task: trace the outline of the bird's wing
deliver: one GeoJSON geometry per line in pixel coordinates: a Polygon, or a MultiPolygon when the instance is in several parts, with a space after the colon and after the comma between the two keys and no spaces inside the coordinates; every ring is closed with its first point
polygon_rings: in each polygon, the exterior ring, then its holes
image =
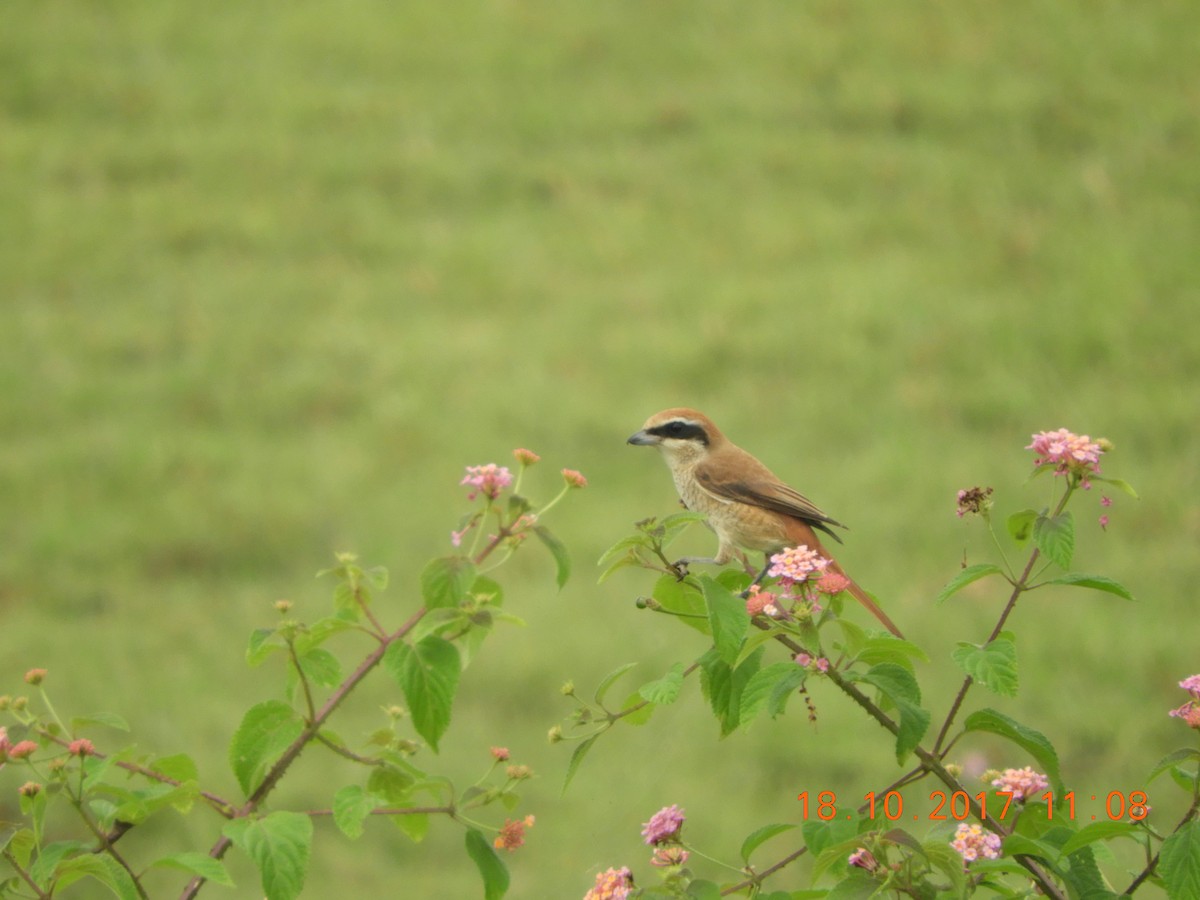
{"type": "Polygon", "coordinates": [[[755,471],[740,475],[726,474],[721,468],[713,466],[698,466],[695,472],[696,480],[703,489],[718,499],[737,501],[803,520],[833,535],[826,525],[845,526],[827,515],[803,495],[766,472],[761,474],[755,471]]]}

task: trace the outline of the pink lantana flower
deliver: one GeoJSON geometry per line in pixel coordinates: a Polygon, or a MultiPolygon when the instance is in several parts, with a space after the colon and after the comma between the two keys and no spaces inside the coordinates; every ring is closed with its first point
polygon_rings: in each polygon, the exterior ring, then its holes
{"type": "Polygon", "coordinates": [[[1179,718],[1185,722],[1190,728],[1200,729],[1200,673],[1184,679],[1179,682],[1179,686],[1189,693],[1191,698],[1181,706],[1168,712],[1169,716],[1179,718]]]}
{"type": "Polygon", "coordinates": [[[583,900],[626,900],[634,888],[633,874],[627,866],[619,869],[610,868],[603,872],[597,874],[594,886],[585,894],[583,900]]]}
{"type": "Polygon", "coordinates": [[[663,808],[653,815],[649,821],[644,825],[641,833],[646,844],[655,845],[677,841],[685,820],[683,811],[677,804],[663,808]]]}
{"type": "Polygon", "coordinates": [[[507,487],[512,484],[513,476],[507,467],[497,466],[494,462],[484,465],[466,467],[466,473],[460,484],[469,486],[473,489],[468,494],[468,500],[474,500],[479,493],[483,493],[488,499],[494,499],[507,487]]]}
{"type": "Polygon", "coordinates": [[[992,786],[996,787],[1000,790],[1011,792],[1014,799],[1019,802],[1023,802],[1029,799],[1039,792],[1047,790],[1049,783],[1047,777],[1029,767],[1020,769],[1008,768],[991,781],[992,786]]]}
{"type": "Polygon", "coordinates": [[[954,840],[949,844],[962,857],[964,864],[968,864],[981,858],[986,859],[995,859],[1000,856],[1001,846],[1001,840],[1000,836],[984,830],[981,825],[963,823],[958,826],[954,840]]]}
{"type": "Polygon", "coordinates": [[[1077,435],[1065,429],[1046,431],[1032,435],[1032,443],[1025,448],[1035,452],[1034,466],[1053,466],[1055,475],[1070,474],[1079,478],[1082,488],[1090,487],[1088,476],[1100,473],[1099,460],[1106,448],[1102,442],[1094,441],[1087,435],[1077,435]]]}
{"type": "Polygon", "coordinates": [[[817,551],[810,549],[804,544],[793,548],[787,548],[770,557],[771,566],[768,570],[768,575],[779,578],[785,584],[798,584],[804,582],[815,573],[823,573],[830,560],[821,557],[817,551]]]}
{"type": "Polygon", "coordinates": [[[569,488],[582,488],[586,487],[588,483],[586,478],[579,471],[565,468],[560,471],[569,488]]]}

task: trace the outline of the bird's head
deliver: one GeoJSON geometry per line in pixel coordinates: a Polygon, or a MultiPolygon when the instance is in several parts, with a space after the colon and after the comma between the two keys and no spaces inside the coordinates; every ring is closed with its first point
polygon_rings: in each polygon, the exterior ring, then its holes
{"type": "Polygon", "coordinates": [[[686,408],[672,408],[654,414],[647,420],[642,429],[628,438],[627,443],[642,446],[653,446],[660,450],[670,466],[698,461],[725,442],[724,436],[707,417],[695,410],[686,408]]]}

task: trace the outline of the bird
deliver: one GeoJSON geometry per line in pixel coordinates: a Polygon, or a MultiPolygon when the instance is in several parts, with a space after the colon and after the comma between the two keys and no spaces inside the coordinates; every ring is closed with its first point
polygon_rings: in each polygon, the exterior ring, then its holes
{"type": "Polygon", "coordinates": [[[764,552],[768,557],[784,549],[804,545],[829,560],[827,571],[834,571],[848,580],[847,590],[893,634],[902,638],[902,633],[875,601],[847,574],[822,545],[817,530],[841,542],[833,527],[846,528],[778,477],[758,459],[729,440],[707,416],[691,408],[668,408],[649,417],[641,429],[627,439],[629,445],[655,447],[660,451],[672,475],[680,499],[687,509],[704,515],[708,526],[718,536],[717,554],[710,558],[686,557],[675,564],[685,570],[688,565],[708,563],[724,566],[742,549],[764,552]]]}

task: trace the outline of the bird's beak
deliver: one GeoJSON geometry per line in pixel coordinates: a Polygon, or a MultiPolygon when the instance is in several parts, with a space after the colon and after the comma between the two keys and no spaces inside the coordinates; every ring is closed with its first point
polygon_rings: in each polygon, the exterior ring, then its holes
{"type": "Polygon", "coordinates": [[[650,434],[644,430],[640,430],[627,439],[627,444],[636,445],[654,445],[660,442],[656,436],[650,434]]]}

